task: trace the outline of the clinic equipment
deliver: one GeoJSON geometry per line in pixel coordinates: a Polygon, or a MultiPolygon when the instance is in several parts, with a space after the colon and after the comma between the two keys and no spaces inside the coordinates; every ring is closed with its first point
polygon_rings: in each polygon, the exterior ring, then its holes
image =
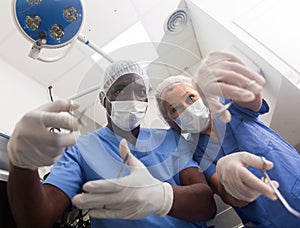
{"type": "Polygon", "coordinates": [[[44,62],[54,62],[59,60],[66,56],[71,50],[76,40],[81,41],[102,56],[109,62],[114,62],[93,43],[84,36],[81,32],[85,20],[84,3],[80,0],[13,0],[13,7],[14,19],[20,32],[33,44],[28,57],[44,62]],[[67,50],[62,54],[51,58],[47,58],[39,56],[42,49],[57,49],[68,46],[67,50]]]}
{"type": "Polygon", "coordinates": [[[223,114],[233,103],[233,101],[231,101],[226,104],[216,112],[216,117],[218,118],[223,115],[223,114]]]}
{"type": "MultiPolygon", "coordinates": [[[[103,57],[112,64],[113,60],[84,35],[81,32],[83,28],[85,19],[85,14],[84,5],[82,0],[13,0],[13,8],[14,20],[19,30],[23,36],[33,44],[29,54],[29,57],[33,59],[48,63],[60,60],[66,56],[71,50],[77,40],[78,40],[85,44],[103,57]],[[48,58],[40,56],[41,50],[44,49],[58,49],[63,47],[68,47],[63,54],[48,58]]],[[[96,85],[69,98],[69,100],[80,98],[96,90],[100,89],[100,86],[96,85]]]]}
{"type": "Polygon", "coordinates": [[[119,172],[117,178],[120,178],[127,164],[129,156],[129,153],[127,153],[124,159],[119,172]]]}
{"type": "Polygon", "coordinates": [[[267,173],[266,166],[266,161],[264,157],[261,157],[262,160],[264,164],[263,167],[263,174],[264,172],[263,181],[268,184],[269,184],[274,191],[274,192],[282,204],[289,212],[295,216],[300,218],[300,212],[296,211],[295,209],[291,207],[284,197],[282,195],[279,190],[275,187],[267,173]]]}
{"type": "Polygon", "coordinates": [[[73,112],[69,111],[69,114],[76,118],[81,126],[85,126],[87,125],[85,121],[82,119],[88,109],[95,105],[95,104],[96,103],[92,102],[81,111],[79,111],[73,112]]]}
{"type": "MultiPolygon", "coordinates": [[[[94,102],[93,102],[87,106],[81,111],[76,111],[76,113],[72,111],[69,111],[68,113],[75,118],[76,118],[81,126],[86,126],[86,124],[83,119],[82,119],[88,109],[94,105],[94,102]]],[[[51,102],[53,102],[54,101],[52,93],[53,86],[49,86],[48,89],[49,97],[51,102]]],[[[62,131],[58,128],[52,128],[54,127],[50,128],[51,129],[49,130],[53,132],[55,129],[59,131],[59,132],[62,131]]],[[[74,98],[70,99],[67,99],[72,102],[74,100],[78,98],[73,99],[74,98]]]]}

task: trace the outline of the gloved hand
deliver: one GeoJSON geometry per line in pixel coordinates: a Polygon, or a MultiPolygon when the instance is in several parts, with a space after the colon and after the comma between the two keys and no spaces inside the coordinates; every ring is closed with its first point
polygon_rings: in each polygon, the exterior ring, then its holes
{"type": "MultiPolygon", "coordinates": [[[[254,167],[258,169],[264,169],[264,163],[261,157],[251,154],[247,152],[237,152],[232,154],[225,156],[218,160],[216,170],[219,180],[224,187],[226,191],[231,195],[237,199],[242,200],[247,202],[251,202],[258,198],[262,194],[272,200],[278,199],[277,198],[273,190],[269,185],[258,178],[247,169],[248,165],[254,167]]],[[[266,160],[266,169],[268,170],[273,168],[273,163],[266,160]]],[[[272,181],[273,185],[277,187],[279,186],[278,182],[272,181]]]]}
{"type": "Polygon", "coordinates": [[[34,170],[39,167],[52,165],[61,157],[66,147],[73,145],[76,141],[75,135],[71,132],[77,130],[79,125],[77,119],[66,113],[59,113],[70,111],[78,108],[80,106],[70,101],[55,101],[55,102],[44,105],[35,110],[26,113],[16,125],[13,133],[8,143],[7,149],[8,149],[9,158],[12,164],[18,167],[31,169],[34,170]],[[57,133],[48,131],[50,127],[61,128],[70,130],[70,133],[57,133]]]}
{"type": "Polygon", "coordinates": [[[172,186],[168,183],[159,181],[152,176],[142,162],[141,162],[131,154],[124,139],[120,142],[120,153],[123,160],[128,153],[128,164],[130,171],[130,175],[121,178],[113,179],[90,181],[83,185],[84,193],[76,195],[72,200],[73,204],[82,209],[90,209],[89,216],[99,218],[141,219],[151,214],[155,214],[159,216],[166,216],[172,207],[173,199],[173,191],[172,186]]]}
{"type": "MultiPolygon", "coordinates": [[[[243,102],[248,102],[255,99],[255,94],[261,93],[262,87],[265,83],[265,79],[260,75],[250,69],[236,56],[230,53],[215,51],[217,52],[210,52],[203,60],[197,72],[196,78],[194,80],[201,90],[208,102],[209,107],[212,112],[216,112],[224,106],[219,101],[219,97],[230,98],[233,100],[243,102]]],[[[229,122],[231,117],[229,111],[227,111],[219,118],[225,122],[229,122]]]]}

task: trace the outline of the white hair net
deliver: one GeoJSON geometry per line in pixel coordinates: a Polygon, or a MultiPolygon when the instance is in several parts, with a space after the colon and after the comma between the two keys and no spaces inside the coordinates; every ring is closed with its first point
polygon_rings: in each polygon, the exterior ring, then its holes
{"type": "Polygon", "coordinates": [[[121,60],[117,62],[116,62],[111,65],[105,70],[104,77],[104,82],[99,97],[102,104],[104,103],[104,99],[108,91],[114,82],[119,78],[124,75],[132,73],[139,75],[144,81],[147,91],[149,90],[149,79],[147,75],[144,72],[140,65],[132,61],[128,60],[121,60]]]}
{"type": "Polygon", "coordinates": [[[179,76],[171,76],[167,78],[161,83],[159,85],[156,90],[155,94],[156,100],[160,99],[164,92],[166,91],[172,86],[177,83],[184,83],[193,86],[192,83],[192,79],[188,77],[181,75],[177,75],[179,76]]]}

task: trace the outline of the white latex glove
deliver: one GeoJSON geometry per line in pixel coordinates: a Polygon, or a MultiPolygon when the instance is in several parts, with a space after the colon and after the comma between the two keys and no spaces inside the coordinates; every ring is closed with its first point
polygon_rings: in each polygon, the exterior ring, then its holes
{"type": "Polygon", "coordinates": [[[113,179],[90,181],[83,185],[84,193],[76,195],[72,200],[73,204],[82,209],[89,209],[89,216],[99,218],[139,219],[146,217],[151,214],[155,214],[159,216],[166,216],[172,207],[173,199],[173,191],[172,186],[168,183],[159,181],[152,176],[142,162],[141,162],[131,154],[124,139],[120,142],[120,153],[123,160],[128,153],[128,164],[130,171],[130,175],[121,178],[113,179]]]}
{"type": "MultiPolygon", "coordinates": [[[[263,169],[264,164],[261,157],[251,154],[247,152],[238,152],[225,156],[218,160],[216,170],[219,180],[224,187],[227,192],[238,200],[242,200],[247,202],[251,202],[258,198],[262,194],[272,200],[278,199],[277,198],[273,190],[269,185],[258,178],[247,169],[248,165],[254,167],[258,169],[263,169]]],[[[266,160],[266,170],[273,168],[273,163],[266,160]]],[[[273,184],[277,187],[279,186],[278,182],[272,181],[273,184]]]]}
{"type": "MultiPolygon", "coordinates": [[[[210,52],[203,60],[197,72],[196,78],[194,79],[206,97],[212,112],[216,112],[224,106],[219,101],[219,97],[231,98],[233,100],[243,102],[249,102],[255,99],[255,95],[262,92],[262,87],[265,83],[265,79],[260,75],[250,69],[236,56],[230,53],[217,51],[215,52],[210,52]]],[[[229,110],[219,117],[225,122],[230,122],[230,115],[229,110]]]]}
{"type": "Polygon", "coordinates": [[[46,104],[36,109],[25,114],[16,125],[7,147],[11,163],[17,167],[26,168],[34,170],[39,167],[52,165],[61,157],[66,147],[73,145],[76,141],[75,134],[71,132],[78,130],[78,120],[67,113],[59,113],[70,111],[78,108],[80,106],[70,101],[54,101],[56,102],[46,104]],[[48,131],[50,127],[61,128],[72,131],[69,133],[57,133],[48,131]]]}

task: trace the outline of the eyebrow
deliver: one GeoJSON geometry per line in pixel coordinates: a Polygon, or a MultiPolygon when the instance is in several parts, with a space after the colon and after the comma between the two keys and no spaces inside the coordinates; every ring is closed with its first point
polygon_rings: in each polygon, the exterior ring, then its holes
{"type": "Polygon", "coordinates": [[[142,87],[146,88],[146,87],[145,83],[136,81],[132,82],[129,83],[124,81],[125,82],[121,81],[123,82],[116,83],[115,86],[116,87],[120,87],[127,88],[125,87],[134,85],[136,87],[142,87]]]}
{"type": "MultiPolygon", "coordinates": [[[[167,101],[168,104],[173,107],[178,106],[178,104],[174,102],[176,102],[176,100],[173,102],[169,102],[167,101]]],[[[184,92],[183,96],[180,97],[185,97],[186,93],[187,94],[191,95],[192,93],[189,91],[185,91],[185,94],[184,92]]]]}
{"type": "Polygon", "coordinates": [[[175,108],[177,112],[178,107],[182,105],[180,104],[176,104],[176,105],[168,103],[167,109],[169,110],[175,108]]]}

